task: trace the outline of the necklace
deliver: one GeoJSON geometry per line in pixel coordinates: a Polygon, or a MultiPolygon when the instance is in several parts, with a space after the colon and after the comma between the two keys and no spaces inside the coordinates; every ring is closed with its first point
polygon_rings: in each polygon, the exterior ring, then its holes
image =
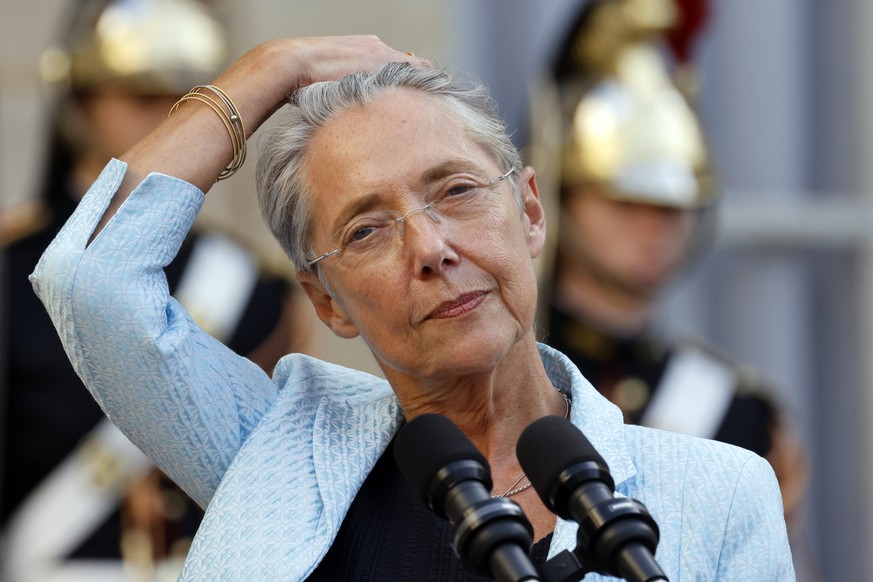
{"type": "MultiPolygon", "coordinates": [[[[503,494],[493,495],[492,498],[501,498],[510,497],[522,492],[531,487],[532,483],[529,481],[524,485],[517,487],[520,482],[526,477],[526,472],[523,472],[519,477],[503,494]]],[[[564,418],[569,420],[571,402],[569,396],[561,390],[557,390],[563,398],[565,402],[565,413],[564,418]]]]}

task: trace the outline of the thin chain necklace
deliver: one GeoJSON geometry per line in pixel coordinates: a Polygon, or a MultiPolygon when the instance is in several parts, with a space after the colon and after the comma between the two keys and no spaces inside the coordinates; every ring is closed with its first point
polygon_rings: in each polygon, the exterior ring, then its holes
{"type": "MultiPolygon", "coordinates": [[[[532,484],[529,480],[525,485],[518,487],[517,486],[522,480],[526,478],[526,472],[523,472],[519,477],[504,493],[492,496],[492,498],[501,498],[513,496],[524,491],[532,486],[532,484]]],[[[564,418],[569,420],[571,402],[569,396],[561,390],[558,390],[559,394],[563,397],[566,406],[564,418]]]]}

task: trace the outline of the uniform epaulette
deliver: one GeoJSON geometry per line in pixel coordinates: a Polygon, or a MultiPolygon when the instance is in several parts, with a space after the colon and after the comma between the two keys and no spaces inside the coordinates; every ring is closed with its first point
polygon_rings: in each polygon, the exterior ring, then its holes
{"type": "Polygon", "coordinates": [[[772,403],[773,397],[773,387],[762,374],[728,356],[716,347],[699,338],[684,338],[677,343],[677,350],[692,348],[697,350],[716,360],[723,366],[731,371],[736,379],[735,389],[738,395],[749,396],[755,396],[772,403]]]}

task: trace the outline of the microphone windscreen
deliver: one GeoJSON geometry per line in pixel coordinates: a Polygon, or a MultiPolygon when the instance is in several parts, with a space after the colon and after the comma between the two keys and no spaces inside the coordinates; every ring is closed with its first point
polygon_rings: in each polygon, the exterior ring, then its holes
{"type": "MultiPolygon", "coordinates": [[[[596,462],[606,467],[606,463],[584,434],[569,421],[558,416],[546,416],[533,422],[522,432],[517,443],[516,452],[518,461],[541,497],[546,497],[545,492],[554,490],[558,485],[560,473],[579,463],[596,462]]],[[[544,499],[547,506],[550,504],[544,499]]]]}
{"type": "Polygon", "coordinates": [[[401,428],[394,442],[394,458],[401,471],[425,504],[431,505],[433,501],[428,498],[431,486],[437,473],[452,462],[460,460],[477,460],[484,468],[489,469],[487,461],[481,453],[456,425],[446,417],[438,414],[426,414],[417,417],[401,428]]]}

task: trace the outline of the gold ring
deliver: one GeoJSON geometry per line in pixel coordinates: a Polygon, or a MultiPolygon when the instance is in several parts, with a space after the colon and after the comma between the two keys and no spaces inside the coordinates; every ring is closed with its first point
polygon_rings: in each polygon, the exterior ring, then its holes
{"type": "Polygon", "coordinates": [[[405,54],[412,57],[415,57],[415,55],[414,53],[410,51],[406,51],[405,54]]]}

